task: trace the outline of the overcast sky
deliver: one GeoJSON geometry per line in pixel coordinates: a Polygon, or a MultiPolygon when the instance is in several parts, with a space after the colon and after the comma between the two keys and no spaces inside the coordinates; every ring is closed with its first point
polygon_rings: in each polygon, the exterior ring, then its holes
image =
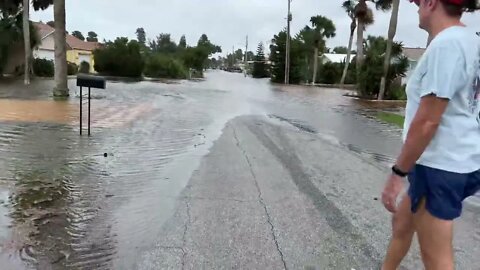
{"type": "MultiPolygon", "coordinates": [[[[259,42],[269,43],[273,36],[286,26],[287,0],[145,0],[137,1],[115,0],[66,0],[67,28],[69,32],[79,30],[86,36],[87,32],[93,30],[98,34],[100,39],[112,40],[119,36],[135,38],[135,30],[139,27],[144,27],[148,38],[153,38],[160,33],[171,33],[173,38],[178,42],[181,35],[185,34],[190,45],[195,45],[202,33],[206,33],[212,42],[222,46],[223,51],[232,51],[232,46],[245,48],[245,35],[249,35],[250,44],[249,49],[254,50],[259,42]]],[[[322,15],[331,19],[337,27],[337,36],[327,42],[330,47],[347,45],[350,20],[341,7],[342,0],[292,0],[292,34],[296,33],[308,23],[311,16],[322,15]]],[[[396,40],[401,41],[408,47],[420,47],[425,45],[427,36],[418,26],[417,7],[406,0],[401,0],[400,18],[396,40]]],[[[375,16],[375,24],[367,28],[367,35],[386,35],[390,14],[376,11],[375,16]]],[[[44,11],[34,12],[30,15],[33,20],[46,22],[53,19],[53,8],[44,11]]],[[[480,27],[480,14],[473,15],[469,14],[464,17],[464,21],[467,25],[480,27]]]]}

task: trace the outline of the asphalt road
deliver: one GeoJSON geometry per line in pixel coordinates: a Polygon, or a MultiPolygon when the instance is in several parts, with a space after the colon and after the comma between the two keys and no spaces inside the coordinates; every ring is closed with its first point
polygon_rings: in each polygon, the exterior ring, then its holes
{"type": "MultiPolygon", "coordinates": [[[[142,254],[137,265],[139,269],[378,269],[386,249],[390,233],[390,216],[383,208],[378,198],[388,170],[339,145],[335,145],[313,134],[265,117],[248,116],[236,118],[227,124],[222,135],[203,159],[178,200],[175,213],[163,226],[161,235],[154,249],[142,254]]],[[[478,216],[475,212],[467,210],[463,219],[458,222],[456,249],[458,269],[478,269],[478,216]]],[[[403,265],[404,269],[422,269],[416,242],[403,265]]]]}

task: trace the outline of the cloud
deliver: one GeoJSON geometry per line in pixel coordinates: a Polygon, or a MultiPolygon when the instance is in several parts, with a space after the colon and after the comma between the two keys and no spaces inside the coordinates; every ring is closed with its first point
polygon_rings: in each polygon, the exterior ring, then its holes
{"type": "MultiPolygon", "coordinates": [[[[206,33],[212,42],[221,45],[224,51],[231,51],[232,47],[239,48],[245,48],[245,36],[249,35],[250,49],[254,51],[258,42],[269,43],[274,34],[285,28],[287,12],[287,0],[148,0],[136,1],[114,0],[66,0],[67,18],[67,29],[71,31],[78,30],[84,33],[95,31],[101,39],[112,40],[119,36],[135,38],[135,30],[139,27],[144,27],[149,38],[153,38],[160,33],[171,33],[173,38],[178,41],[184,33],[189,44],[194,45],[202,33],[206,33]]],[[[328,17],[336,24],[337,30],[336,37],[328,41],[328,46],[347,46],[350,20],[340,6],[342,0],[292,0],[292,35],[309,23],[310,16],[321,15],[328,17]]],[[[418,28],[417,7],[405,1],[401,1],[398,30],[396,40],[401,41],[407,46],[416,47],[425,46],[427,37],[426,33],[418,28]]],[[[375,10],[375,24],[367,28],[366,35],[386,35],[391,14],[375,10]]],[[[33,20],[41,20],[45,22],[53,19],[53,8],[44,11],[34,12],[31,16],[33,20]]],[[[480,18],[478,15],[466,15],[464,21],[471,26],[477,25],[480,18]]]]}

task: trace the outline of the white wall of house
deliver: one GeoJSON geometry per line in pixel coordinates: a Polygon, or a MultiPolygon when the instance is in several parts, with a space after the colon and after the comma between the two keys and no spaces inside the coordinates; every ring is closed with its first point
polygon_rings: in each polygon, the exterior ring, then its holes
{"type": "Polygon", "coordinates": [[[50,60],[54,60],[54,37],[52,33],[41,40],[41,44],[33,51],[33,54],[34,58],[45,59],[50,60]]]}
{"type": "Polygon", "coordinates": [[[90,60],[91,62],[91,58],[90,55],[79,54],[79,64],[80,64],[85,61],[86,62],[90,64],[88,65],[91,65],[90,60]]]}
{"type": "Polygon", "coordinates": [[[50,50],[40,49],[35,49],[33,53],[34,58],[50,60],[54,60],[54,51],[50,50]]]}

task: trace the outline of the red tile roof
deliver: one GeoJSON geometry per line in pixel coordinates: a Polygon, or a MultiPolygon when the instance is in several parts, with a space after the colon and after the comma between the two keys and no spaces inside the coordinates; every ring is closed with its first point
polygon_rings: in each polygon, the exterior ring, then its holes
{"type": "Polygon", "coordinates": [[[34,26],[36,29],[39,35],[40,39],[44,39],[47,36],[55,31],[56,30],[52,27],[46,24],[39,22],[33,22],[34,26]]]}
{"type": "MultiPolygon", "coordinates": [[[[69,47],[73,49],[83,50],[88,51],[92,51],[100,47],[100,43],[96,42],[86,42],[79,39],[67,33],[66,37],[66,41],[69,47]]],[[[54,32],[55,30],[54,28],[48,25],[41,22],[35,22],[33,23],[37,30],[41,39],[43,39],[54,32]]]]}
{"type": "Polygon", "coordinates": [[[79,39],[71,35],[67,34],[66,37],[67,44],[73,49],[83,50],[88,51],[92,51],[100,47],[98,42],[86,42],[79,39]]]}

